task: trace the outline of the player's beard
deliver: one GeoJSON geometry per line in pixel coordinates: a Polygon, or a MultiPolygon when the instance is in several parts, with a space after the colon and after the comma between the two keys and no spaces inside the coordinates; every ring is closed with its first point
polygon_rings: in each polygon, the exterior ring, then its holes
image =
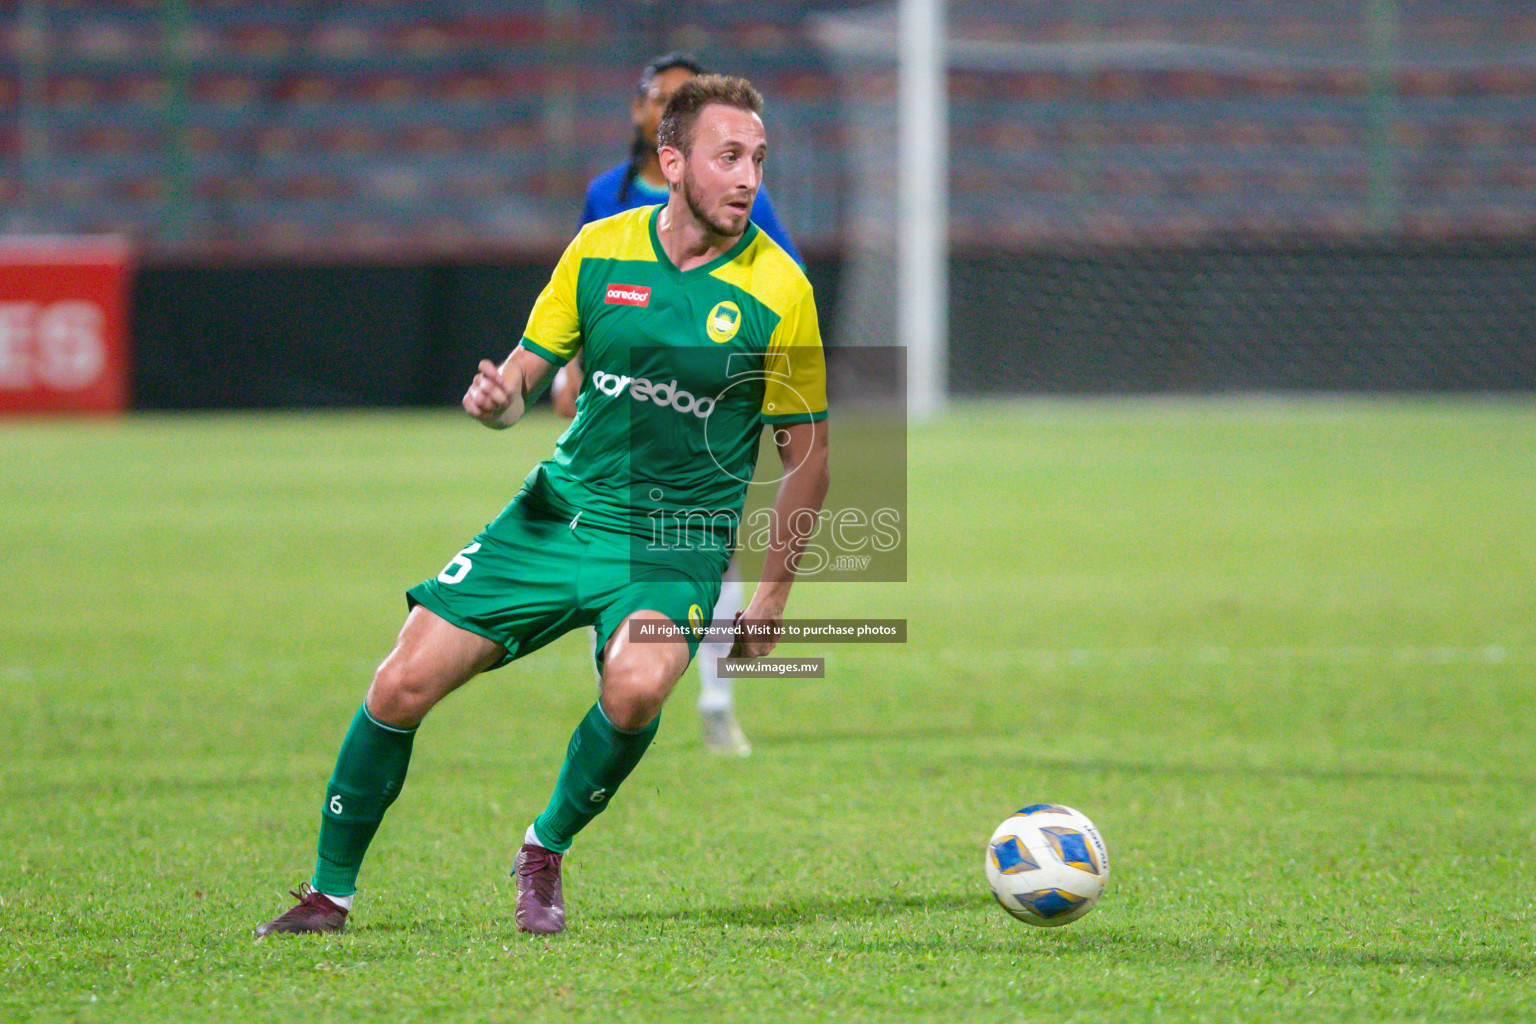
{"type": "Polygon", "coordinates": [[[716,234],[726,237],[738,237],[744,233],[747,222],[744,218],[741,228],[735,228],[729,222],[722,220],[723,214],[710,214],[704,207],[701,199],[694,185],[693,176],[685,169],[682,184],[683,196],[694,218],[716,234]]]}

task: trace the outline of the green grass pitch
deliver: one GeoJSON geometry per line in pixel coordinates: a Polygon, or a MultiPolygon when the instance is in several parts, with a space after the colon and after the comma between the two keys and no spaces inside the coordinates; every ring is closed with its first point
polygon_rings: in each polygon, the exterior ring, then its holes
{"type": "Polygon", "coordinates": [[[450,697],[423,726],[407,786],[374,844],[348,935],[257,944],[249,934],[310,870],[321,791],[346,723],[403,616],[402,590],[440,567],[499,508],[560,427],[542,414],[501,435],[446,413],[137,417],[118,422],[12,422],[1,425],[0,838],[0,1019],[7,1021],[1022,1021],[1510,1021],[1536,1018],[1536,800],[1536,408],[1526,401],[1381,400],[1044,401],[967,407],[910,433],[910,583],[800,587],[791,615],[907,618],[910,643],[783,650],[829,657],[825,680],[739,682],[739,708],[756,753],[742,763],[712,760],[699,745],[692,673],[679,686],[653,751],[567,861],[572,931],[552,942],[515,933],[507,868],[525,825],[543,805],[570,731],[595,694],[584,636],[575,635],[450,697]],[[984,838],[1014,808],[1040,800],[1074,804],[1096,819],[1115,858],[1110,892],[1086,920],[1051,932],[1012,922],[989,899],[981,871],[984,838]]]}

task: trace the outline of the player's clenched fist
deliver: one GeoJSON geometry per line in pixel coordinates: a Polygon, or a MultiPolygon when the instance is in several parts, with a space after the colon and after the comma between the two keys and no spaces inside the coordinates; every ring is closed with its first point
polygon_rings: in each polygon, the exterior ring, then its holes
{"type": "Polygon", "coordinates": [[[510,360],[501,369],[489,360],[481,360],[478,371],[462,401],[465,411],[488,427],[502,429],[517,423],[525,408],[521,370],[510,360]]]}
{"type": "Polygon", "coordinates": [[[758,603],[754,594],[754,602],[743,612],[737,613],[733,626],[736,634],[727,656],[728,659],[756,658],[765,657],[772,653],[783,635],[783,608],[775,605],[758,603]]]}

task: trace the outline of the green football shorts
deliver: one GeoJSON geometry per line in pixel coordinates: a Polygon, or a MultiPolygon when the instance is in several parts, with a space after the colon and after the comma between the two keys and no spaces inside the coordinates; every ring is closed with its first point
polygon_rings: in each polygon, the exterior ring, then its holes
{"type": "Polygon", "coordinates": [[[698,627],[707,626],[718,596],[728,556],[725,552],[649,551],[641,540],[627,534],[576,526],[531,500],[524,491],[435,577],[407,590],[408,607],[421,605],[451,623],[501,644],[508,652],[497,668],[537,650],[570,630],[593,625],[597,635],[595,658],[601,673],[603,652],[611,635],[629,615],[640,610],[654,610],[673,620],[688,641],[690,659],[698,652],[698,627]]]}

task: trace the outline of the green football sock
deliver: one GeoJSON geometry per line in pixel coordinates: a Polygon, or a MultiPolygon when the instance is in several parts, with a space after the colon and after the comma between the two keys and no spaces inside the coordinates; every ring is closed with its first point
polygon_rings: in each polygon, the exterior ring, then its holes
{"type": "Polygon", "coordinates": [[[555,789],[548,806],[533,824],[534,833],[545,848],[562,853],[568,850],[576,834],[607,807],[619,786],[640,761],[659,728],[659,717],[643,728],[632,732],[617,729],[608,719],[598,702],[587,714],[572,735],[555,789]]]}
{"type": "Polygon", "coordinates": [[[363,705],[356,714],[338,753],[336,765],[325,795],[315,871],[311,884],[316,890],[330,895],[347,896],[356,892],[356,881],[366,851],[386,811],[397,797],[405,780],[416,728],[404,729],[377,722],[363,705]]]}

